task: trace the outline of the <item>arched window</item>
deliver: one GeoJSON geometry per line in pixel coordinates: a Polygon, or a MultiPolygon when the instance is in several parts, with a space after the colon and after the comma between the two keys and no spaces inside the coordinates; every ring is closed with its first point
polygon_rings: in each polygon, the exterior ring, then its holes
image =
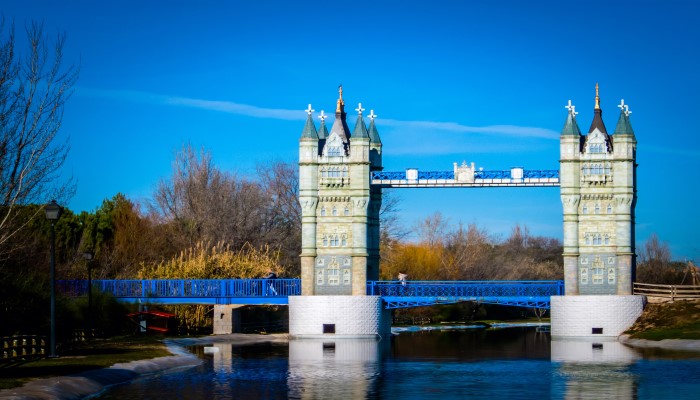
{"type": "Polygon", "coordinates": [[[323,235],[323,240],[322,238],[323,246],[326,247],[328,246],[328,239],[327,235],[323,235]]]}
{"type": "Polygon", "coordinates": [[[343,212],[344,216],[348,216],[350,215],[350,211],[349,208],[345,207],[343,212]]]}
{"type": "Polygon", "coordinates": [[[333,207],[331,213],[332,216],[337,216],[337,208],[335,207],[333,207]]]}
{"type": "Polygon", "coordinates": [[[345,247],[347,244],[347,239],[346,235],[342,235],[341,238],[341,246],[345,247]]]}
{"type": "Polygon", "coordinates": [[[590,245],[591,243],[591,239],[589,234],[585,234],[585,243],[586,245],[590,245]]]}
{"type": "Polygon", "coordinates": [[[582,208],[582,214],[588,214],[588,208],[586,204],[584,204],[582,208]]]}
{"type": "Polygon", "coordinates": [[[324,283],[324,270],[322,269],[318,269],[316,275],[316,284],[319,285],[323,285],[324,283]]]}
{"type": "Polygon", "coordinates": [[[344,269],[343,272],[343,285],[350,285],[351,283],[351,271],[348,269],[344,269]]]}
{"type": "Polygon", "coordinates": [[[607,206],[607,214],[612,214],[613,210],[612,206],[613,205],[609,204],[607,206]]]}
{"type": "Polygon", "coordinates": [[[320,213],[321,216],[326,216],[326,211],[325,207],[322,207],[320,213]]]}
{"type": "Polygon", "coordinates": [[[609,244],[609,239],[610,239],[608,234],[605,234],[604,239],[604,244],[607,245],[609,244]]]}
{"type": "Polygon", "coordinates": [[[597,203],[596,202],[594,209],[594,214],[600,214],[600,205],[597,203]]]}

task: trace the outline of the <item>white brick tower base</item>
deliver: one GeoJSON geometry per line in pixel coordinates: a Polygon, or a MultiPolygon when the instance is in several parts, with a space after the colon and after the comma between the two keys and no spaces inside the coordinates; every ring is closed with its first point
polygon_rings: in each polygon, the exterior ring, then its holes
{"type": "Polygon", "coordinates": [[[645,297],[633,295],[575,295],[570,296],[551,296],[551,338],[587,338],[606,337],[610,338],[617,337],[634,324],[637,319],[642,313],[645,303],[645,297]]]}
{"type": "Polygon", "coordinates": [[[327,296],[316,295],[312,296],[289,296],[289,333],[292,338],[369,338],[386,337],[390,336],[391,312],[383,308],[382,301],[379,296],[327,296]]]}

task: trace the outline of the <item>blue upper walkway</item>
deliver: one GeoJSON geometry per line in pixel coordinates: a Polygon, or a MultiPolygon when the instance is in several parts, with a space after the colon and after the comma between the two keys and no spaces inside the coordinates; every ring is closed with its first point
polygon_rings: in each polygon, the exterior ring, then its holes
{"type": "MultiPolygon", "coordinates": [[[[237,304],[260,305],[288,305],[288,296],[301,295],[301,283],[299,279],[171,279],[169,280],[92,280],[93,290],[110,294],[121,301],[128,302],[171,304],[237,304]]],[[[496,304],[525,307],[549,308],[551,296],[564,295],[564,281],[410,281],[405,284],[395,281],[368,281],[367,286],[367,294],[381,296],[387,308],[404,308],[473,301],[490,304],[496,304]]],[[[75,297],[88,295],[88,280],[65,280],[57,282],[59,291],[69,296],[75,297]]]]}

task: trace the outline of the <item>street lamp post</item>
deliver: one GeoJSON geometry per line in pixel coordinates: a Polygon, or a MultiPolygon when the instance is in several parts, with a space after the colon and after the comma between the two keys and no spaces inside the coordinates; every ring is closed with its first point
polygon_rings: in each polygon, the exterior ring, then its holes
{"type": "Polygon", "coordinates": [[[53,200],[45,206],[45,213],[46,217],[51,223],[51,231],[50,264],[50,343],[50,352],[49,357],[57,357],[56,351],[55,330],[56,332],[55,309],[55,222],[59,219],[62,209],[56,202],[57,201],[53,200]]]}
{"type": "Polygon", "coordinates": [[[88,337],[92,338],[93,321],[92,304],[92,284],[91,273],[92,265],[93,253],[88,251],[83,253],[83,258],[87,261],[88,277],[88,331],[87,333],[88,337]]]}

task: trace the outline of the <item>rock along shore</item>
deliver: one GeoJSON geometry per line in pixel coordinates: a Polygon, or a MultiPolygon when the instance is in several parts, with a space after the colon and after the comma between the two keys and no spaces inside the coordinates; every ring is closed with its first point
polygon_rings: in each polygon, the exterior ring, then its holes
{"type": "Polygon", "coordinates": [[[658,341],[631,338],[630,335],[622,334],[618,339],[619,342],[633,347],[644,348],[658,348],[670,350],[693,351],[700,351],[700,340],[674,339],[666,339],[658,341]]]}

